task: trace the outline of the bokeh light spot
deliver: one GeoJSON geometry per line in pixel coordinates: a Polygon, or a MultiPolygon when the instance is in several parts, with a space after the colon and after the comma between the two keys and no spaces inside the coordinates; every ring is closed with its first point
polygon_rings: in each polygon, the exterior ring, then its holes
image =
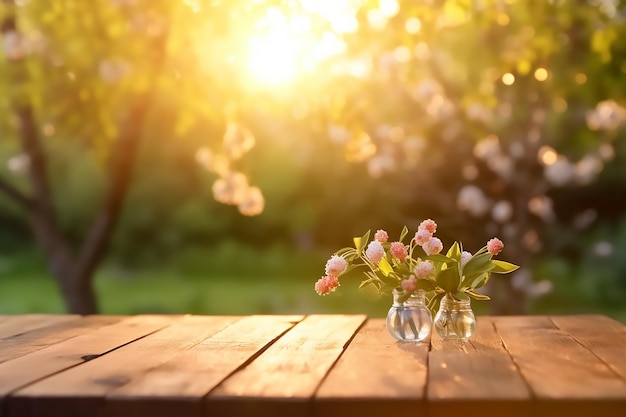
{"type": "Polygon", "coordinates": [[[541,68],[537,68],[534,73],[535,79],[541,82],[547,80],[548,76],[549,75],[547,70],[545,68],[539,67],[541,68]]]}
{"type": "Polygon", "coordinates": [[[502,77],[502,82],[506,85],[512,85],[515,81],[515,77],[513,74],[509,73],[505,73],[502,77]]]}

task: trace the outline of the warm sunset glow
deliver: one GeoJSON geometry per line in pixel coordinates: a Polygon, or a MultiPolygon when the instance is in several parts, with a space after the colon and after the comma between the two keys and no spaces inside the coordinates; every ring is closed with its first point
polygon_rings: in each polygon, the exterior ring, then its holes
{"type": "Polygon", "coordinates": [[[247,62],[247,68],[251,75],[258,81],[263,84],[274,84],[286,83],[294,79],[298,73],[298,51],[296,42],[288,38],[277,36],[268,36],[264,37],[255,37],[250,40],[249,47],[249,52],[247,62]]]}
{"type": "Polygon", "coordinates": [[[356,14],[361,3],[353,0],[312,2],[301,0],[301,9],[280,9],[276,7],[270,7],[264,17],[260,19],[247,39],[247,49],[245,53],[246,70],[249,75],[249,79],[262,86],[275,86],[287,84],[297,80],[303,73],[313,72],[319,64],[331,57],[346,51],[342,35],[355,32],[359,29],[356,14]],[[315,31],[314,20],[326,22],[332,30],[315,31]]]}

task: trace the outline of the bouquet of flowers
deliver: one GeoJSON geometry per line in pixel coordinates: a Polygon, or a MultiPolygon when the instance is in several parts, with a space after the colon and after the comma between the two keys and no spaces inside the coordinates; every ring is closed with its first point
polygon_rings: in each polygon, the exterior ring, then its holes
{"type": "Polygon", "coordinates": [[[460,242],[454,242],[445,255],[441,253],[443,249],[442,241],[434,236],[438,226],[433,220],[427,219],[420,223],[418,230],[408,244],[403,243],[409,232],[405,225],[397,241],[389,242],[389,237],[386,231],[378,230],[370,242],[370,230],[362,236],[354,238],[354,247],[341,248],[326,262],[325,275],[316,282],[315,289],[319,295],[326,295],[334,291],[340,284],[339,277],[355,268],[366,267],[365,277],[359,288],[369,285],[374,286],[381,294],[390,294],[395,290],[403,293],[399,301],[407,300],[412,293],[421,290],[426,293],[427,304],[433,315],[439,308],[439,304],[445,295],[454,300],[489,300],[488,296],[477,291],[488,282],[492,274],[504,274],[516,270],[518,266],[508,262],[492,259],[504,249],[504,243],[498,238],[490,239],[486,245],[473,254],[464,250],[460,242]]]}

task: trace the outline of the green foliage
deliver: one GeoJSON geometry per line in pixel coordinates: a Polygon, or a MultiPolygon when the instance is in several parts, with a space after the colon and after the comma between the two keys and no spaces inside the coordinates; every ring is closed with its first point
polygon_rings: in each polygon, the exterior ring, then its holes
{"type": "MultiPolygon", "coordinates": [[[[110,261],[126,267],[143,267],[178,261],[184,274],[202,275],[238,264],[248,265],[242,275],[252,275],[255,266],[267,272],[290,260],[291,247],[309,251],[343,245],[346,237],[377,223],[392,231],[423,217],[438,217],[447,225],[443,241],[462,240],[469,247],[478,246],[492,229],[516,231],[512,260],[553,281],[559,298],[581,297],[591,304],[615,305],[624,294],[618,243],[613,254],[600,262],[584,244],[592,237],[614,238],[608,226],[568,235],[573,244],[563,245],[560,238],[582,211],[591,209],[615,226],[625,213],[620,198],[626,185],[624,133],[616,130],[607,136],[586,126],[584,117],[599,101],[610,98],[623,103],[624,89],[626,26],[622,25],[623,1],[614,15],[591,2],[460,1],[402,2],[399,14],[389,18],[384,30],[373,29],[367,20],[368,11],[379,4],[371,1],[357,14],[358,32],[344,35],[347,50],[291,84],[274,88],[251,83],[244,66],[246,38],[269,6],[284,7],[285,2],[207,1],[197,13],[183,1],[137,1],[133,2],[54,0],[19,2],[17,20],[30,46],[25,62],[14,68],[3,54],[0,63],[0,112],[8,116],[0,119],[0,175],[19,189],[28,190],[25,173],[7,168],[11,159],[21,154],[10,99],[32,102],[48,158],[48,167],[63,228],[79,241],[100,202],[109,152],[135,94],[148,88],[155,91],[131,192],[112,245],[110,261]],[[267,203],[265,213],[256,219],[242,219],[234,209],[216,204],[210,189],[215,177],[194,165],[194,153],[202,146],[218,149],[230,118],[243,122],[254,132],[258,146],[239,162],[242,171],[263,189],[267,203]],[[548,224],[536,214],[521,212],[546,185],[536,151],[545,144],[574,162],[608,144],[615,157],[602,160],[604,170],[595,184],[550,191],[557,220],[548,224]],[[515,157],[513,186],[493,173],[488,165],[472,157],[473,145],[488,134],[497,135],[502,150],[522,146],[522,155],[515,157]],[[476,218],[456,207],[458,192],[468,182],[485,190],[490,201],[508,200],[515,208],[510,224],[495,222],[489,210],[476,218]],[[360,132],[369,135],[379,156],[392,157],[393,167],[374,178],[369,178],[370,164],[345,164],[345,158],[360,132]],[[154,66],[153,36],[168,32],[167,60],[152,85],[148,76],[154,66]],[[364,62],[369,72],[363,77],[338,72],[348,61],[364,62]],[[489,123],[470,117],[476,105],[490,116],[489,123]],[[409,18],[417,18],[421,27],[414,34],[405,30],[409,18]],[[346,139],[332,139],[330,128],[345,129],[346,139]],[[419,96],[434,84],[434,103],[419,96]],[[534,76],[537,69],[546,69],[548,78],[541,82],[534,76]],[[508,72],[516,79],[510,87],[501,81],[508,72]],[[435,105],[451,101],[450,114],[435,105]],[[265,249],[282,255],[254,257],[265,249]],[[409,50],[407,61],[393,58],[409,50]]],[[[0,248],[28,247],[31,241],[26,214],[0,195],[0,248]]],[[[511,265],[480,254],[471,259],[459,280],[461,287],[481,288],[493,273],[510,272],[511,265]]],[[[452,247],[453,253],[427,256],[444,275],[444,287],[454,290],[461,248],[452,247]]],[[[393,262],[385,258],[382,277],[376,274],[368,279],[386,289],[394,288],[393,262]]],[[[323,33],[332,29],[330,22],[315,22],[323,33]]],[[[360,254],[370,236],[355,244],[360,254]]],[[[1,3],[0,19],[7,15],[8,5],[1,3]]]]}

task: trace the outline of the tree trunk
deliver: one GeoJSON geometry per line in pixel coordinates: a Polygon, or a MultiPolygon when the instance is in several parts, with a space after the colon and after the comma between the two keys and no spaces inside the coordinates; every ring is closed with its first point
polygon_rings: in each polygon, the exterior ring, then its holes
{"type": "MultiPolygon", "coordinates": [[[[77,314],[94,314],[98,312],[97,298],[93,286],[93,274],[107,252],[111,236],[119,218],[132,178],[133,168],[142,134],[142,127],[153,97],[153,88],[147,88],[133,97],[126,119],[112,148],[107,180],[107,187],[100,206],[78,250],[73,250],[66,236],[61,229],[47,170],[47,160],[44,146],[41,140],[35,115],[28,94],[9,97],[19,126],[18,136],[24,153],[29,158],[28,179],[31,193],[25,193],[0,177],[0,191],[28,212],[31,227],[37,242],[47,259],[50,272],[57,282],[68,311],[77,314]]],[[[154,37],[152,62],[154,62],[149,84],[153,85],[160,71],[165,52],[167,33],[154,37]]],[[[13,84],[27,83],[26,55],[9,57],[13,84]]],[[[15,14],[15,7],[11,7],[5,15],[0,27],[3,36],[12,33],[19,34],[15,14]]],[[[15,0],[0,0],[13,6],[15,0]]]]}

